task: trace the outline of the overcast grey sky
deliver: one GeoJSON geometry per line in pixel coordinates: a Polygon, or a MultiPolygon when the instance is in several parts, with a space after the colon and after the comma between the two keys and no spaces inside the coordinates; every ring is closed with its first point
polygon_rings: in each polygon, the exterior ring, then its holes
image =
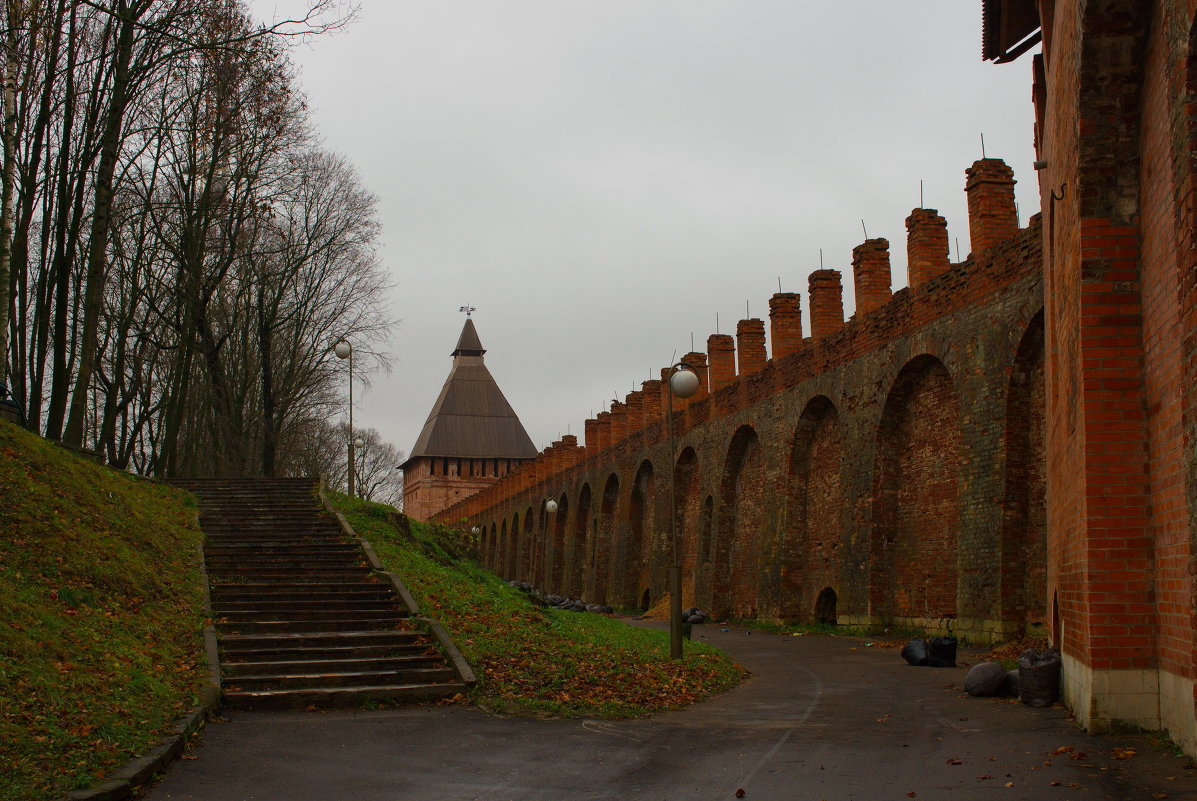
{"type": "MultiPolygon", "coordinates": [[[[808,2],[804,0],[435,0],[363,0],[356,24],[293,52],[324,146],[348,156],[378,199],[384,231],[380,256],[394,279],[391,375],[376,375],[367,391],[355,387],[356,424],[378,428],[387,440],[409,451],[449,371],[451,351],[464,320],[457,307],[470,302],[491,371],[539,448],[568,431],[581,435],[584,419],[669,364],[671,354],[704,349],[708,333],[732,333],[745,311],[767,320],[767,298],[779,288],[800,292],[808,332],[807,274],[820,265],[844,270],[846,314],[852,313],[850,250],[868,234],[890,239],[894,290],[906,285],[904,220],[920,198],[948,218],[953,260],[969,251],[963,172],[985,150],[1014,167],[1022,223],[1039,208],[1033,162],[1030,57],[1002,66],[980,61],[980,3],[957,0],[808,2]]],[[[254,0],[263,19],[295,11],[299,0],[254,0]]]]}

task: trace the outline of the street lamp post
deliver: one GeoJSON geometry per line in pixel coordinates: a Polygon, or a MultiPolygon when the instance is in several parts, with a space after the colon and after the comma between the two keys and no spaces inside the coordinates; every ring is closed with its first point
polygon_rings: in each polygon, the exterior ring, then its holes
{"type": "Polygon", "coordinates": [[[673,430],[673,396],[685,399],[692,397],[700,387],[700,380],[692,366],[685,362],[678,362],[671,367],[668,381],[666,422],[670,455],[668,479],[669,493],[669,525],[672,554],[672,562],[670,570],[670,643],[671,659],[679,660],[683,659],[683,635],[681,587],[681,549],[678,537],[676,514],[675,481],[676,457],[673,430]]]}
{"type": "Polygon", "coordinates": [[[348,360],[349,382],[348,381],[349,395],[348,409],[349,427],[347,438],[347,494],[353,498],[355,494],[355,462],[353,412],[353,364],[352,357],[353,349],[347,340],[342,339],[334,345],[334,353],[339,359],[348,360]]]}
{"type": "Polygon", "coordinates": [[[354,449],[361,451],[362,457],[362,464],[360,470],[354,470],[358,479],[356,483],[359,491],[359,496],[364,497],[364,492],[362,492],[362,483],[360,479],[361,475],[365,473],[365,456],[367,443],[361,435],[356,435],[352,442],[354,449]]]}

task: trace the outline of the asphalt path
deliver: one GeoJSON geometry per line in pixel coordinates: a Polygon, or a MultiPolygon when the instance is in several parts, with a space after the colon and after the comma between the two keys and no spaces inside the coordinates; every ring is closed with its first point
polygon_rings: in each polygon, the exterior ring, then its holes
{"type": "Polygon", "coordinates": [[[753,674],[741,687],[688,708],[633,721],[541,720],[496,716],[465,706],[428,706],[370,711],[286,712],[229,712],[226,720],[210,725],[190,757],[174,765],[147,797],[153,801],[422,801],[727,800],[739,797],[761,801],[957,801],[964,799],[1015,801],[1197,801],[1197,771],[1145,736],[1095,737],[1080,731],[1060,706],[1040,710],[1002,699],[968,697],[962,689],[966,668],[911,668],[896,652],[856,638],[796,637],[703,625],[695,635],[722,648],[753,674]]]}

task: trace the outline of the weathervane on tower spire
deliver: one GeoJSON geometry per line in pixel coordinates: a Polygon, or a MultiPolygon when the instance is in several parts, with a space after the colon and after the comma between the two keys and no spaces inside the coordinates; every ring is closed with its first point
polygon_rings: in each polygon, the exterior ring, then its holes
{"type": "Polygon", "coordinates": [[[459,307],[459,312],[463,312],[467,314],[467,317],[471,317],[472,313],[477,308],[472,306],[468,304],[459,307]]]}

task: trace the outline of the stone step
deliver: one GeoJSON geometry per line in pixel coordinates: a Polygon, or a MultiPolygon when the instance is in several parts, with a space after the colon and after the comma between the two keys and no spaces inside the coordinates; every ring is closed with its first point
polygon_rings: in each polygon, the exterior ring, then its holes
{"type": "Polygon", "coordinates": [[[230,609],[222,608],[214,611],[218,623],[255,622],[276,622],[337,620],[352,619],[363,620],[386,619],[407,616],[406,611],[398,609],[395,603],[378,606],[372,605],[344,608],[330,608],[325,605],[306,605],[298,607],[275,608],[267,609],[257,607],[245,609],[230,609]]]}
{"type": "Polygon", "coordinates": [[[326,542],[313,542],[277,540],[275,541],[241,542],[212,542],[205,545],[205,553],[209,558],[219,556],[265,555],[293,556],[346,554],[360,557],[361,547],[355,544],[332,541],[326,542]]]}
{"type": "Polygon", "coordinates": [[[334,581],[339,578],[350,578],[360,582],[363,577],[370,575],[370,569],[363,565],[358,568],[329,568],[325,570],[314,570],[300,566],[291,568],[256,569],[252,567],[226,570],[212,570],[210,575],[218,582],[244,581],[249,582],[261,581],[263,583],[280,579],[302,583],[326,581],[334,581]]]}
{"type": "Polygon", "coordinates": [[[252,634],[225,634],[220,637],[219,643],[222,650],[230,654],[235,654],[268,649],[332,649],[383,646],[400,647],[428,643],[427,637],[421,632],[408,629],[366,630],[331,632],[270,633],[252,634]]]}
{"type": "Polygon", "coordinates": [[[224,665],[224,672],[230,683],[244,676],[289,675],[341,673],[363,674],[369,672],[382,672],[417,667],[444,666],[444,661],[439,652],[429,653],[418,652],[405,655],[368,655],[339,658],[318,658],[262,660],[231,662],[224,665]]]}
{"type": "Polygon", "coordinates": [[[237,691],[227,691],[223,693],[224,705],[234,709],[277,709],[314,707],[321,708],[355,706],[368,702],[379,703],[411,703],[436,700],[465,692],[465,685],[459,682],[450,682],[344,687],[328,687],[300,689],[237,691]]]}
{"type": "Polygon", "coordinates": [[[211,595],[214,600],[228,601],[251,600],[271,600],[285,598],[294,598],[314,601],[353,598],[369,599],[392,598],[393,594],[389,586],[370,582],[347,582],[339,584],[316,583],[306,584],[256,583],[252,584],[238,583],[221,584],[212,588],[211,595]]]}
{"type": "Polygon", "coordinates": [[[414,667],[388,670],[340,671],[239,675],[226,677],[222,682],[227,692],[266,689],[302,689],[328,687],[372,686],[398,684],[409,685],[421,683],[438,683],[452,681],[454,677],[453,670],[443,665],[436,667],[414,667]]]}
{"type": "Polygon", "coordinates": [[[387,630],[405,621],[406,615],[392,614],[385,617],[361,617],[336,619],[257,620],[253,621],[243,620],[216,623],[217,632],[249,634],[256,633],[313,633],[370,630],[368,629],[387,630]]]}
{"type": "Polygon", "coordinates": [[[232,671],[234,666],[285,662],[320,661],[339,662],[357,659],[366,660],[375,659],[380,660],[414,658],[427,658],[441,659],[439,652],[429,641],[413,641],[412,643],[400,645],[394,644],[364,645],[322,648],[308,647],[278,647],[244,648],[221,652],[221,663],[224,670],[232,671]]]}
{"type": "Polygon", "coordinates": [[[285,555],[259,554],[249,554],[238,556],[209,556],[204,559],[209,570],[216,572],[230,568],[274,569],[278,568],[285,569],[305,568],[310,569],[356,567],[365,567],[365,557],[359,553],[355,555],[342,554],[308,555],[297,557],[289,557],[285,555]]]}
{"type": "Polygon", "coordinates": [[[252,613],[299,612],[305,610],[324,611],[353,609],[383,611],[395,610],[403,611],[404,607],[399,600],[387,597],[371,598],[357,597],[318,599],[278,597],[270,599],[263,599],[231,601],[223,599],[214,603],[214,614],[218,617],[230,618],[233,613],[252,613]]]}

